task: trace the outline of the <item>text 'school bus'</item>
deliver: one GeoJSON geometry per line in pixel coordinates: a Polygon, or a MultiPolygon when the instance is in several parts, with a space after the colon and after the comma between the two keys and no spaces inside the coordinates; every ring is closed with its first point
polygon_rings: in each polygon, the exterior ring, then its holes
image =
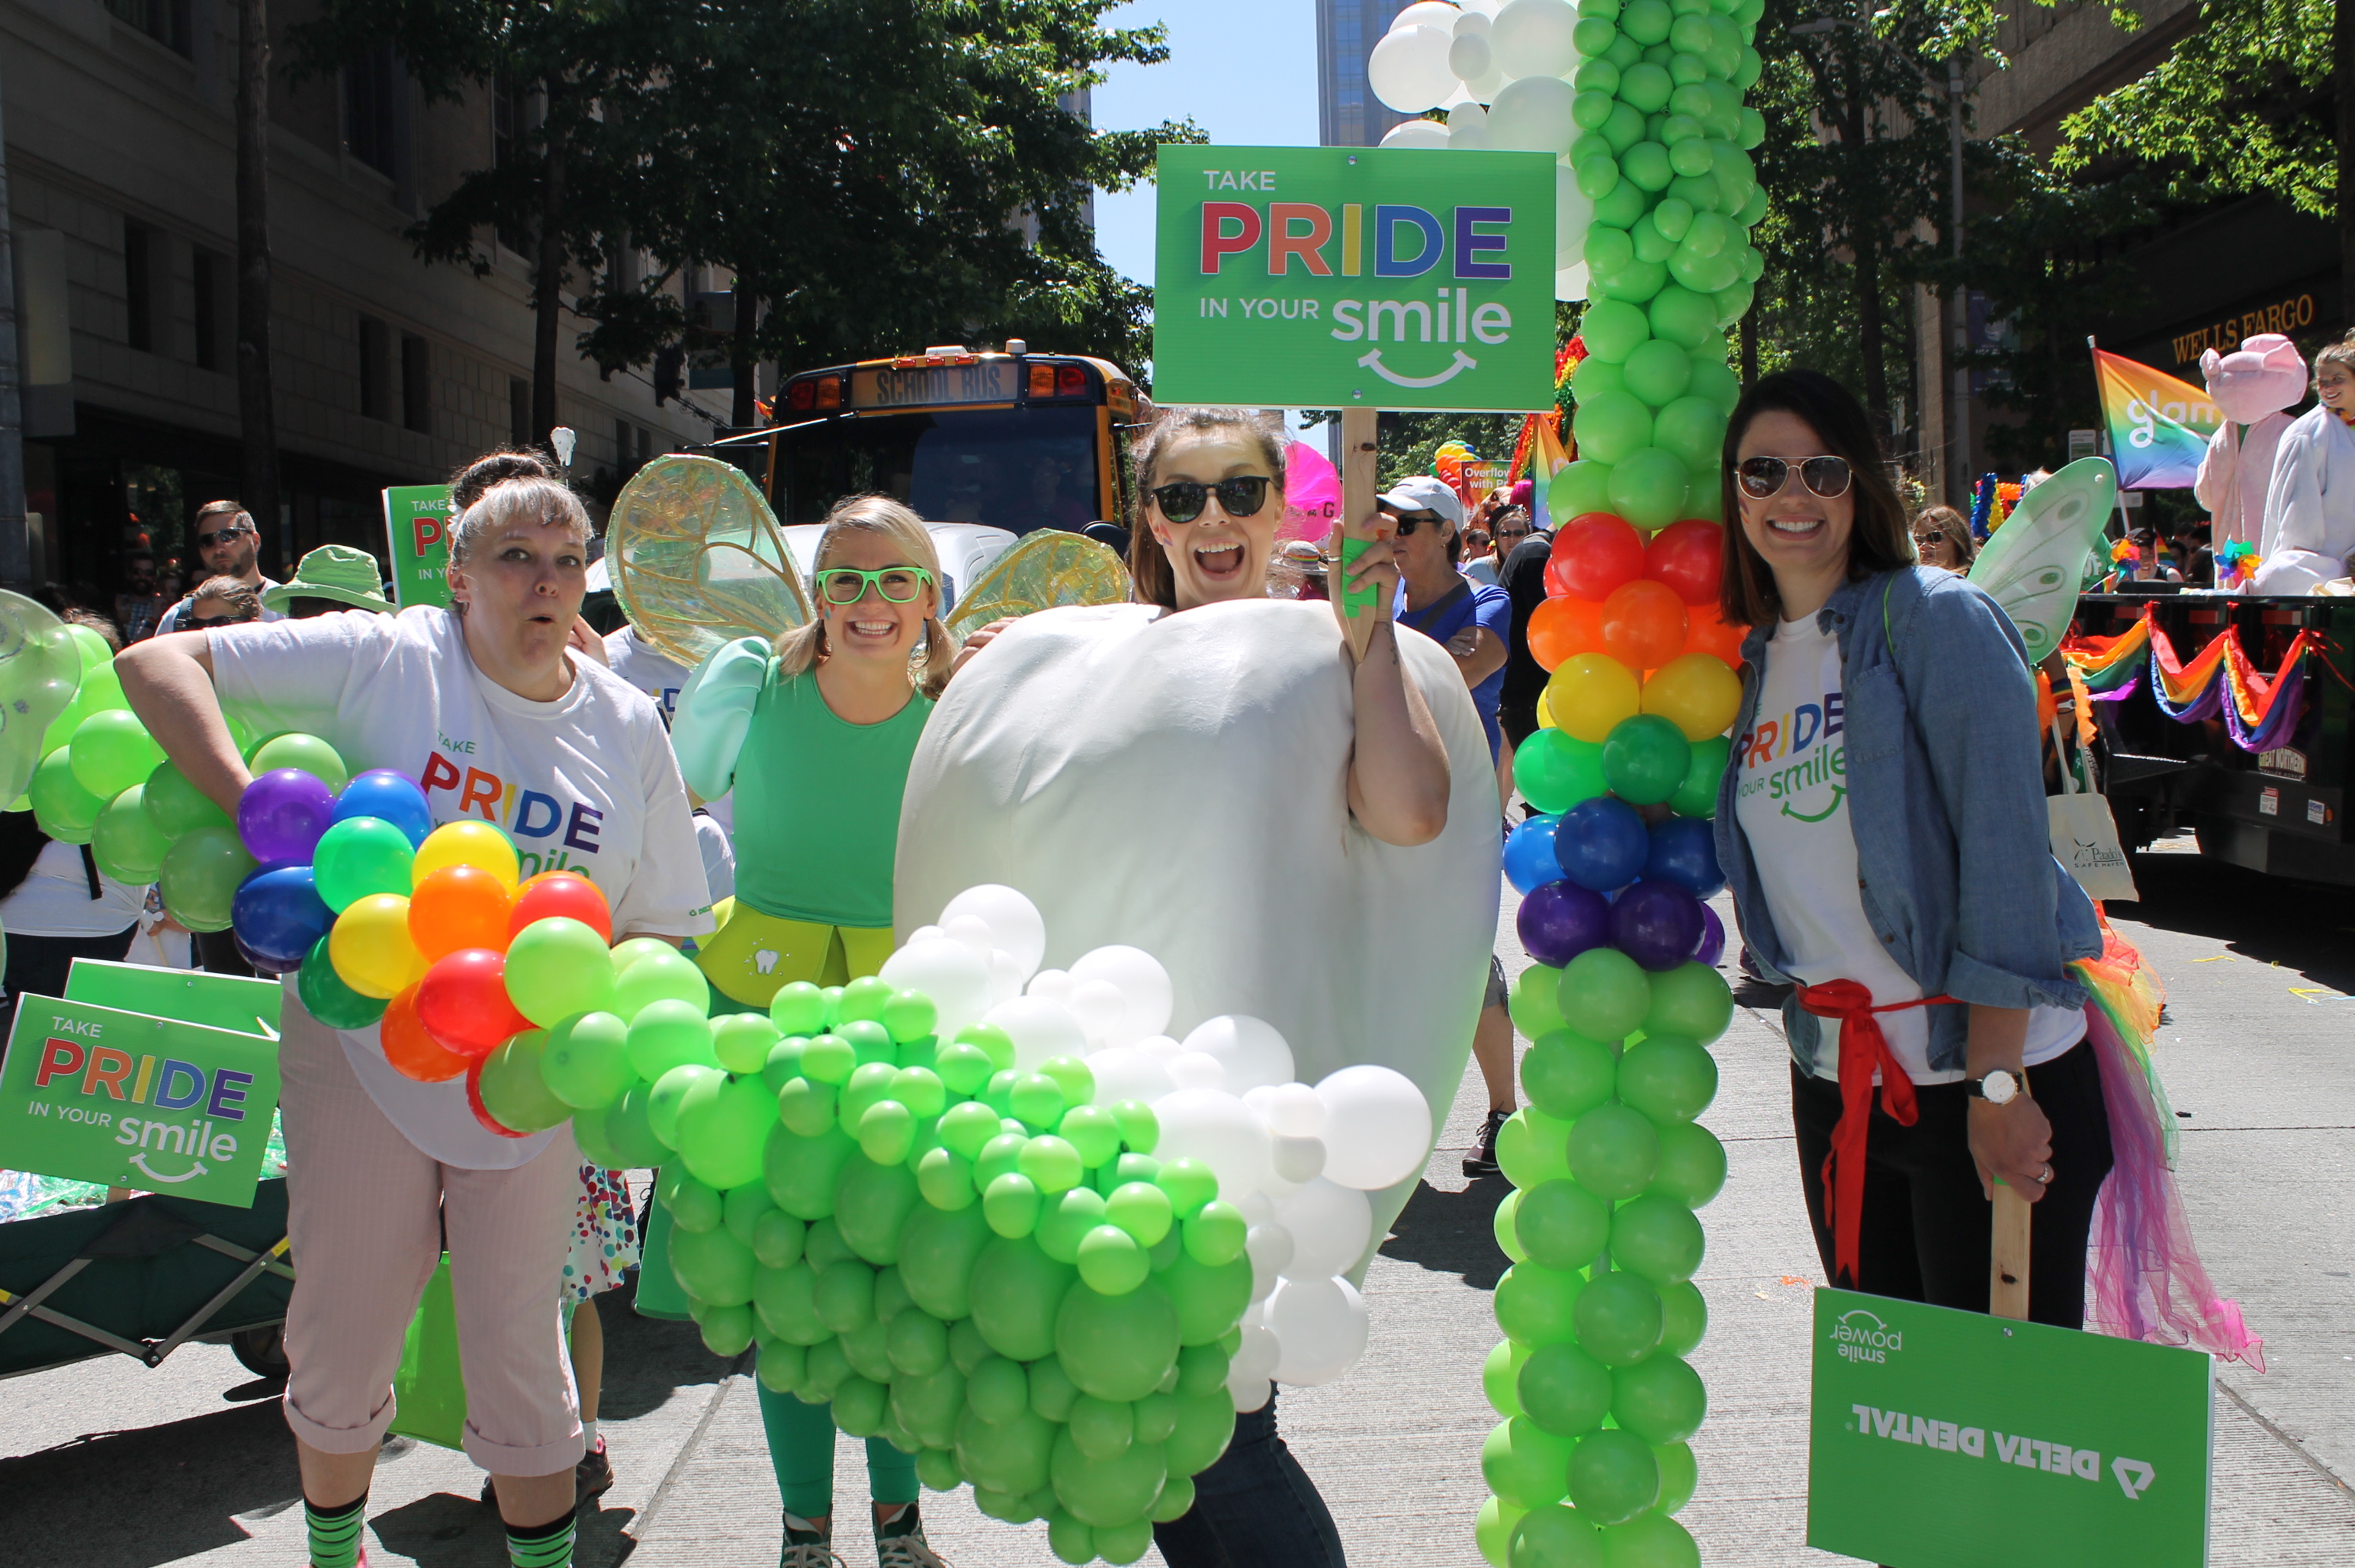
{"type": "Polygon", "coordinates": [[[1031,353],[1016,338],[996,353],[954,346],[794,374],[782,385],[773,404],[775,426],[730,436],[702,450],[737,463],[764,487],[781,524],[815,524],[845,495],[879,492],[901,499],[928,521],[977,523],[1023,535],[1047,527],[1073,531],[1126,517],[1124,448],[1141,403],[1136,387],[1118,367],[1097,358],[1031,353]]]}

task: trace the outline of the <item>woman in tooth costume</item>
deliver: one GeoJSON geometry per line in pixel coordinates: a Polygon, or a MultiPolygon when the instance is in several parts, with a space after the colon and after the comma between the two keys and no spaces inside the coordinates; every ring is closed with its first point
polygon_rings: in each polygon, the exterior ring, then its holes
{"type": "MultiPolygon", "coordinates": [[[[1361,1061],[1392,1067],[1417,1083],[1441,1124],[1456,1098],[1483,994],[1500,883],[1493,775],[1485,733],[1454,663],[1437,643],[1397,635],[1387,619],[1398,576],[1387,539],[1374,541],[1350,572],[1353,587],[1374,586],[1380,620],[1362,662],[1354,660],[1335,604],[1268,599],[1263,581],[1282,510],[1281,434],[1233,411],[1165,410],[1136,452],[1143,500],[1130,555],[1139,603],[1050,610],[976,633],[920,743],[907,780],[897,861],[894,912],[902,939],[967,886],[1004,882],[1031,898],[1046,919],[1049,967],[1104,944],[1132,944],[1160,959],[1174,981],[1173,1036],[1223,1012],[1259,1016],[1284,1033],[1305,1083],[1361,1061]]],[[[1199,1477],[1196,1509],[1156,1535],[1170,1568],[1207,1563],[1339,1568],[1344,1557],[1328,1511],[1275,1433],[1273,1399],[1241,1417],[1228,1455],[1199,1477]]],[[[1378,1239],[1414,1189],[1412,1179],[1371,1197],[1378,1239]]]]}

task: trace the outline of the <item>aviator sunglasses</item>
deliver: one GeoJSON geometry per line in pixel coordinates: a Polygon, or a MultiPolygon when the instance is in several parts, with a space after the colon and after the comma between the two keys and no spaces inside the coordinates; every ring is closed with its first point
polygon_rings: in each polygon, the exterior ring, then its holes
{"type": "Polygon", "coordinates": [[[1209,485],[1191,481],[1173,482],[1147,491],[1167,520],[1177,524],[1191,523],[1202,515],[1210,493],[1215,492],[1222,510],[1231,517],[1242,518],[1255,516],[1263,507],[1271,480],[1264,476],[1242,476],[1225,479],[1209,485]]]}
{"type": "Polygon", "coordinates": [[[195,536],[195,544],[201,549],[208,549],[243,535],[250,530],[240,527],[228,527],[214,532],[199,533],[195,536]]]}
{"type": "Polygon", "coordinates": [[[1795,466],[1803,485],[1817,498],[1829,500],[1847,494],[1852,478],[1849,464],[1843,458],[1832,455],[1818,455],[1795,460],[1774,456],[1753,456],[1734,465],[1742,494],[1750,499],[1767,500],[1783,491],[1795,466]]]}
{"type": "Polygon", "coordinates": [[[864,598],[868,584],[872,583],[881,597],[890,603],[911,603],[932,580],[931,573],[922,568],[900,566],[873,571],[846,568],[826,569],[818,574],[819,590],[826,602],[837,605],[853,605],[864,598]]]}

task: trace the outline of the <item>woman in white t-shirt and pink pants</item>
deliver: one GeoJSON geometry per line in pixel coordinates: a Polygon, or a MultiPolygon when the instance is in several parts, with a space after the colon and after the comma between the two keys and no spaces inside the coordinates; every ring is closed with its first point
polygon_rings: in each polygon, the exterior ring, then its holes
{"type": "Polygon", "coordinates": [[[1958,576],[1914,565],[1905,517],[1861,405],[1828,377],[1799,370],[1761,379],[1734,410],[1724,450],[1725,618],[1750,625],[1744,697],[1716,816],[1716,840],[1745,942],[1770,978],[1796,985],[1785,1011],[1802,1179],[1826,1274],[1849,1288],[1971,1310],[1987,1310],[1993,1178],[2035,1203],[2030,1275],[2031,1318],[2083,1327],[2088,1227],[2113,1156],[2099,1067],[2086,1036],[2085,995],[2067,966],[2103,946],[2091,901],[2050,853],[2033,678],[2017,630],[1990,597],[1958,576]]]}
{"type": "MultiPolygon", "coordinates": [[[[561,868],[593,880],[613,905],[614,933],[687,938],[713,929],[687,795],[661,720],[650,701],[593,660],[567,653],[584,589],[589,520],[568,488],[541,477],[496,485],[453,526],[452,611],[415,606],[395,617],[359,612],[160,637],[130,651],[120,664],[133,706],[194,784],[229,810],[249,779],[221,714],[222,699],[330,741],[354,771],[390,767],[423,784],[436,823],[483,817],[508,831],[528,873],[561,868]]],[[[296,1436],[315,1568],[342,1568],[357,1560],[373,1460],[393,1411],[390,1385],[407,1323],[447,1241],[468,1405],[465,1450],[494,1477],[513,1563],[537,1568],[569,1563],[581,1428],[560,1330],[559,1286],[581,1163],[567,1126],[519,1140],[493,1136],[469,1112],[462,1082],[420,1084],[390,1068],[375,1029],[335,1031],[310,1019],[288,988],[282,1050],[284,1121],[290,1153],[290,1233],[300,1275],[284,1331],[291,1368],[285,1409],[296,1436]]]]}

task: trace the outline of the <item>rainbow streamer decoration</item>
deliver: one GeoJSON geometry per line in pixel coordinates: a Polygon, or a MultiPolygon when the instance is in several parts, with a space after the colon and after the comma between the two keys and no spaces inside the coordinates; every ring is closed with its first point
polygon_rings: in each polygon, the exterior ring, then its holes
{"type": "Polygon", "coordinates": [[[2227,626],[2186,664],[2179,659],[2167,635],[2155,625],[2147,610],[2126,632],[2111,637],[2073,637],[2063,644],[2062,654],[2097,699],[2117,700],[2129,693],[2147,668],[2154,673],[2153,698],[2163,713],[2179,722],[2194,722],[2221,715],[2234,744],[2254,754],[2287,744],[2301,715],[2306,657],[2316,645],[2311,630],[2300,630],[2286,650],[2279,671],[2270,677],[2256,669],[2244,653],[2236,626],[2227,626]]]}
{"type": "Polygon", "coordinates": [[[2209,439],[2220,426],[2222,415],[2207,392],[2131,359],[2096,348],[2093,353],[2101,403],[2121,489],[2170,489],[2192,487],[2209,439]]]}

